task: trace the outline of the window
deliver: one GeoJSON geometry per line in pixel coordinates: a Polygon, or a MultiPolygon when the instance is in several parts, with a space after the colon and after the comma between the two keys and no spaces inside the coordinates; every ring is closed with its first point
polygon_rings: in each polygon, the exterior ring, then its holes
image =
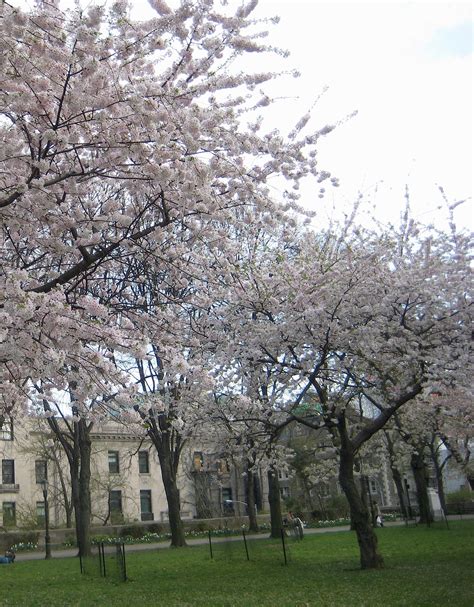
{"type": "Polygon", "coordinates": [[[232,488],[228,487],[223,487],[222,490],[222,498],[224,513],[230,513],[234,511],[234,504],[232,498],[232,488]]]}
{"type": "Polygon", "coordinates": [[[3,508],[2,506],[3,514],[3,525],[6,527],[12,526],[16,526],[16,506],[15,502],[3,502],[3,508]]]}
{"type": "Polygon", "coordinates": [[[141,516],[141,520],[146,521],[153,520],[152,504],[151,495],[151,490],[140,490],[140,498],[141,516]]]}
{"type": "Polygon", "coordinates": [[[109,451],[108,453],[108,457],[109,473],[119,473],[120,469],[119,468],[119,452],[117,451],[109,451]]]}
{"type": "Polygon", "coordinates": [[[37,484],[42,483],[42,482],[47,480],[47,461],[45,460],[36,460],[35,463],[35,474],[36,482],[37,484]]]}
{"type": "Polygon", "coordinates": [[[44,525],[45,521],[45,502],[43,501],[37,501],[36,504],[36,514],[38,525],[44,525]]]}
{"type": "Polygon", "coordinates": [[[223,501],[233,500],[232,499],[232,488],[222,488],[222,497],[223,501]]]}
{"type": "Polygon", "coordinates": [[[139,451],[139,472],[140,474],[144,474],[149,473],[149,455],[148,451],[139,451]]]}
{"type": "Polygon", "coordinates": [[[15,460],[2,460],[2,483],[11,485],[15,484],[14,461],[15,460]]]}
{"type": "Polygon", "coordinates": [[[109,499],[110,509],[111,513],[122,513],[122,494],[121,490],[111,490],[109,494],[109,499]]]}
{"type": "Polygon", "coordinates": [[[290,491],[288,486],[284,486],[280,487],[280,494],[281,498],[285,499],[290,497],[290,491]]]}
{"type": "Polygon", "coordinates": [[[194,452],[193,458],[194,470],[197,471],[201,471],[203,468],[203,457],[202,452],[194,452]]]}
{"type": "Polygon", "coordinates": [[[11,419],[4,419],[3,424],[1,424],[0,431],[0,440],[9,440],[9,441],[13,440],[13,420],[11,419]]]}

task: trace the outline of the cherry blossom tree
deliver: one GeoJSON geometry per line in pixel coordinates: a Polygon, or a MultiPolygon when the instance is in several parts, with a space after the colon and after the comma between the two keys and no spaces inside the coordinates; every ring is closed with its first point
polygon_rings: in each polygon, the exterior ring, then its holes
{"type": "MultiPolygon", "coordinates": [[[[58,0],[37,3],[30,11],[2,2],[0,70],[2,74],[0,133],[0,191],[1,237],[0,313],[2,317],[2,411],[8,414],[21,402],[30,383],[47,376],[52,383],[61,375],[72,332],[77,334],[76,344],[94,342],[89,321],[80,310],[82,297],[90,296],[110,309],[115,300],[106,289],[110,277],[127,267],[129,260],[139,254],[158,269],[176,276],[183,268],[182,253],[200,242],[226,247],[222,224],[251,221],[255,208],[267,213],[267,222],[285,214],[270,199],[267,181],[278,175],[289,180],[285,204],[293,207],[298,196],[293,188],[304,175],[313,174],[323,181],[331,176],[317,166],[314,149],[319,138],[330,131],[330,127],[301,136],[306,119],[287,137],[276,131],[264,134],[259,115],[271,101],[260,88],[275,75],[271,73],[246,74],[237,67],[236,60],[247,53],[281,53],[264,42],[266,22],[257,23],[250,16],[256,2],[219,12],[213,1],[183,2],[173,9],[155,1],[156,17],[144,22],[132,21],[126,1],[62,11],[58,0]],[[174,248],[167,245],[179,231],[183,236],[174,248]],[[167,257],[159,255],[165,245],[167,257]]],[[[77,365],[84,383],[89,382],[87,365],[77,365]]],[[[113,329],[124,321],[106,317],[113,329]]],[[[121,283],[120,296],[126,296],[129,284],[121,283]]]]}
{"type": "Polygon", "coordinates": [[[246,360],[269,370],[276,385],[288,386],[294,398],[268,401],[268,417],[285,411],[289,419],[317,429],[324,425],[331,434],[339,455],[339,480],[350,504],[352,521],[357,534],[363,569],[383,566],[367,507],[355,482],[354,465],[362,446],[386,425],[400,409],[417,405],[417,399],[452,386],[468,386],[472,362],[469,355],[471,310],[470,301],[469,238],[464,235],[436,233],[415,224],[407,215],[400,228],[390,228],[381,233],[347,226],[334,236],[307,234],[294,245],[296,253],[291,255],[273,246],[257,259],[240,266],[239,278],[229,299],[233,305],[227,318],[234,332],[226,355],[228,360],[246,360]],[[299,415],[297,407],[309,393],[317,396],[321,413],[317,416],[299,415]]]}
{"type": "MultiPolygon", "coordinates": [[[[394,430],[405,446],[404,459],[409,454],[409,463],[414,477],[420,513],[420,522],[429,524],[433,519],[433,513],[429,502],[427,481],[430,463],[434,471],[437,489],[442,509],[446,512],[446,502],[444,489],[443,470],[450,459],[454,458],[460,467],[465,469],[468,463],[470,454],[468,449],[464,450],[463,446],[469,442],[473,423],[471,410],[472,392],[470,388],[462,389],[457,388],[430,395],[429,399],[419,399],[416,407],[399,413],[395,418],[394,430]]],[[[391,432],[392,443],[396,442],[396,437],[391,432]]]]}
{"type": "Polygon", "coordinates": [[[184,529],[180,514],[181,502],[178,480],[183,450],[192,439],[199,440],[202,429],[206,426],[208,401],[212,398],[212,386],[196,353],[186,344],[177,342],[173,349],[153,346],[146,360],[136,360],[136,371],[139,378],[139,391],[134,408],[140,417],[144,431],[151,440],[157,451],[168,507],[168,516],[171,533],[171,546],[176,547],[185,546],[184,529]]]}
{"type": "MultiPolygon", "coordinates": [[[[80,465],[84,479],[84,520],[87,520],[87,430],[104,403],[116,398],[128,381],[114,363],[119,357],[141,360],[150,341],[137,319],[143,306],[132,287],[140,282],[135,258],[176,287],[200,273],[216,251],[237,246],[232,237],[239,225],[251,223],[258,212],[262,225],[278,222],[296,205],[298,181],[311,173],[321,182],[332,177],[316,165],[316,144],[332,127],[308,133],[306,116],[289,135],[263,131],[261,114],[272,101],[261,88],[276,75],[271,72],[249,74],[238,68],[238,58],[249,53],[285,54],[265,42],[267,23],[250,18],[256,2],[225,8],[210,0],[168,7],[165,2],[152,2],[157,15],[148,21],[132,21],[126,1],[62,10],[59,0],[51,0],[27,9],[2,2],[0,24],[2,89],[0,93],[0,213],[3,226],[0,235],[0,359],[1,363],[0,424],[7,416],[20,415],[31,399],[39,398],[51,420],[55,416],[50,405],[62,391],[73,395],[74,413],[71,434],[80,440],[71,451],[85,450],[80,465]],[[270,199],[268,181],[279,176],[288,182],[282,206],[270,199]]],[[[86,530],[80,550],[88,550],[86,530]]]]}

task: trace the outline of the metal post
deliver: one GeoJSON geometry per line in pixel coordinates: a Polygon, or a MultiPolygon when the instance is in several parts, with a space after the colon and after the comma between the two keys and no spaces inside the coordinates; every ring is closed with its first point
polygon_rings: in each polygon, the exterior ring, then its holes
{"type": "Polygon", "coordinates": [[[208,537],[210,553],[210,558],[213,559],[212,541],[211,536],[211,531],[209,528],[208,533],[208,537]]]}
{"type": "Polygon", "coordinates": [[[102,550],[102,556],[103,572],[103,576],[106,577],[107,575],[106,571],[105,552],[105,544],[103,543],[101,544],[102,550]]]}
{"type": "Polygon", "coordinates": [[[246,553],[247,561],[251,560],[249,558],[249,556],[248,548],[245,531],[243,528],[242,531],[244,543],[246,553]]]}
{"type": "Polygon", "coordinates": [[[125,544],[123,543],[122,542],[121,547],[122,565],[122,569],[123,581],[127,581],[126,559],[125,552],[125,544]]]}
{"type": "Polygon", "coordinates": [[[51,550],[50,538],[49,521],[49,512],[48,491],[47,480],[45,479],[41,482],[42,488],[44,501],[45,523],[45,559],[49,559],[52,557],[51,550]]]}
{"type": "Polygon", "coordinates": [[[283,528],[281,528],[281,535],[283,552],[284,558],[284,563],[286,567],[287,565],[287,558],[285,542],[285,532],[283,528]]]}
{"type": "Polygon", "coordinates": [[[408,511],[409,518],[412,519],[413,517],[409,493],[409,485],[407,480],[405,477],[404,481],[406,494],[407,499],[408,511]]]}

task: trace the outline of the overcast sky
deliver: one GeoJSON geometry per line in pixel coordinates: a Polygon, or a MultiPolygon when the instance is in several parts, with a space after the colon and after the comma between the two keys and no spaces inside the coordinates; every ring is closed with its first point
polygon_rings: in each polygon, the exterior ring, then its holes
{"type": "MultiPolygon", "coordinates": [[[[294,67],[302,73],[300,79],[278,79],[272,87],[273,96],[284,98],[270,111],[269,120],[282,129],[289,128],[308,110],[325,87],[330,87],[313,109],[315,127],[334,123],[357,110],[357,115],[342,125],[327,138],[321,150],[320,165],[340,178],[341,186],[336,192],[329,187],[325,200],[320,201],[313,183],[303,189],[305,204],[327,216],[333,204],[339,209],[356,198],[359,192],[372,201],[380,215],[394,219],[399,213],[404,201],[405,184],[409,186],[412,205],[416,215],[427,222],[436,221],[442,201],[437,185],[443,186],[450,201],[470,199],[456,210],[456,221],[467,227],[474,228],[472,205],[473,125],[472,55],[473,49],[473,11],[471,2],[377,0],[373,2],[304,0],[260,0],[253,17],[281,16],[280,24],[271,28],[269,41],[290,51],[290,58],[284,62],[287,68],[294,67]]],[[[134,0],[135,11],[146,15],[147,0],[134,0]]],[[[256,63],[253,55],[249,70],[255,69],[256,63]]],[[[273,61],[268,67],[276,69],[277,64],[273,61]]]]}
{"type": "MultiPolygon", "coordinates": [[[[451,200],[472,197],[473,135],[472,53],[473,17],[471,2],[323,2],[316,0],[260,0],[258,14],[278,13],[282,20],[275,29],[274,38],[291,50],[290,62],[302,72],[300,80],[291,84],[292,93],[299,96],[298,102],[286,102],[285,116],[293,105],[304,112],[324,86],[330,87],[314,109],[315,120],[332,123],[356,110],[358,114],[328,137],[321,154],[321,162],[341,178],[341,188],[335,201],[354,199],[359,189],[371,197],[380,212],[392,211],[402,204],[405,184],[409,184],[413,206],[421,218],[431,221],[440,202],[436,184],[442,185],[451,200]]],[[[457,210],[458,221],[473,228],[472,201],[457,210]]]]}
{"type": "MultiPolygon", "coordinates": [[[[340,179],[341,187],[337,190],[328,189],[325,201],[319,200],[314,183],[307,184],[302,190],[306,205],[327,215],[333,204],[339,209],[356,198],[360,190],[375,205],[378,213],[392,219],[398,215],[403,204],[405,184],[409,186],[415,215],[428,222],[435,220],[437,207],[443,202],[436,188],[441,184],[451,202],[468,198],[468,202],[456,209],[456,219],[466,227],[474,228],[472,199],[473,133],[473,10],[471,1],[372,1],[260,0],[253,17],[281,16],[280,24],[270,27],[269,43],[289,49],[291,55],[279,66],[273,57],[264,69],[298,69],[302,75],[298,80],[287,78],[278,79],[270,86],[273,97],[283,98],[270,111],[267,123],[288,131],[310,107],[325,87],[330,87],[313,109],[312,125],[319,127],[337,122],[357,109],[357,115],[337,128],[321,146],[320,164],[340,179]]],[[[143,18],[153,14],[146,0],[131,0],[134,15],[143,18]]],[[[248,70],[252,71],[263,67],[256,56],[251,54],[248,70]]],[[[239,0],[229,0],[229,6],[240,5],[239,0]]],[[[25,5],[33,0],[18,0],[25,5]]],[[[178,0],[167,0],[171,6],[178,0]]]]}

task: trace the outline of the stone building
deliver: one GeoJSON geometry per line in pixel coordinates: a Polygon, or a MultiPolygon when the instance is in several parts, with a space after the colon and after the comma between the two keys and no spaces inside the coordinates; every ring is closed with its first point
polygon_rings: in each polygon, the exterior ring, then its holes
{"type": "MultiPolygon", "coordinates": [[[[43,494],[45,480],[47,484],[50,521],[56,527],[71,526],[72,514],[71,496],[68,463],[62,450],[52,439],[45,420],[30,417],[18,422],[9,422],[3,425],[0,435],[0,457],[2,466],[0,482],[0,525],[6,527],[31,527],[44,521],[45,504],[43,494]]],[[[167,521],[167,504],[157,454],[150,442],[134,435],[119,423],[110,422],[93,428],[91,433],[92,447],[91,465],[92,525],[141,521],[167,521]]],[[[182,512],[183,519],[194,517],[192,487],[183,473],[181,491],[183,507],[182,512]]]]}

